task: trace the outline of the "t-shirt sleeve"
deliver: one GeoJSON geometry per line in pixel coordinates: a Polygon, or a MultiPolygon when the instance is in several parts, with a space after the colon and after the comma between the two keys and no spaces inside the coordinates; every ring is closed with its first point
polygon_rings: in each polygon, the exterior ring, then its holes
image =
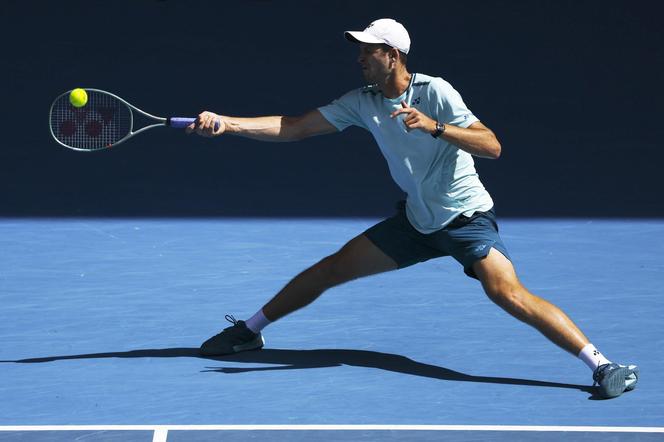
{"type": "Polygon", "coordinates": [[[366,128],[360,116],[359,101],[359,91],[355,90],[347,93],[341,97],[332,101],[330,104],[318,108],[319,112],[333,125],[340,131],[352,125],[366,128]]]}
{"type": "Polygon", "coordinates": [[[441,79],[437,79],[431,82],[432,92],[434,99],[434,106],[433,113],[438,121],[448,124],[466,128],[479,120],[466,106],[460,94],[447,82],[441,79]]]}

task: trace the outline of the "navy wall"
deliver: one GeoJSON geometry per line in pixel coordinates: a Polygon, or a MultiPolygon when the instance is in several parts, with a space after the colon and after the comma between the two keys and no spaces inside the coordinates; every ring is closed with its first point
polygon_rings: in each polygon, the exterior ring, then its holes
{"type": "Polygon", "coordinates": [[[73,87],[96,87],[114,92],[141,108],[157,114],[195,115],[204,108],[232,115],[297,114],[326,103],[362,83],[354,46],[342,39],[344,29],[361,29],[373,19],[392,16],[406,25],[413,41],[409,62],[412,71],[441,76],[454,84],[476,115],[497,133],[503,145],[503,156],[497,161],[478,159],[476,165],[502,216],[663,216],[661,171],[664,155],[660,133],[663,43],[660,1],[486,1],[458,2],[320,1],[84,1],[2,1],[2,147],[0,151],[0,216],[378,216],[391,213],[394,201],[401,197],[372,138],[359,129],[289,144],[264,143],[231,137],[209,140],[160,129],[110,150],[92,154],[69,151],[49,139],[46,116],[53,97],[73,87]]]}

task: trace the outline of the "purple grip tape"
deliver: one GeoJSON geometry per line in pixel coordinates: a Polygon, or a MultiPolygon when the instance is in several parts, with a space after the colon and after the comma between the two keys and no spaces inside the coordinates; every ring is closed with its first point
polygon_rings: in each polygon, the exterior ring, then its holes
{"type": "Polygon", "coordinates": [[[195,122],[195,118],[172,117],[167,120],[168,121],[167,125],[171,127],[180,129],[185,128],[194,122],[195,122]]]}
{"type": "MultiPolygon", "coordinates": [[[[181,129],[185,128],[196,121],[196,118],[178,117],[171,117],[167,119],[167,125],[171,127],[181,129]]],[[[219,130],[219,123],[218,120],[215,124],[215,130],[219,130]]]]}

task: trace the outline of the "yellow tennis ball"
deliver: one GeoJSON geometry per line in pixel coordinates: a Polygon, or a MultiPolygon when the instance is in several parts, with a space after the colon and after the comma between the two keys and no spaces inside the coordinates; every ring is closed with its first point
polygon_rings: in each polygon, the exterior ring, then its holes
{"type": "Polygon", "coordinates": [[[76,88],[70,92],[69,99],[70,102],[74,107],[79,108],[85,106],[88,100],[87,94],[85,90],[80,88],[76,88]]]}

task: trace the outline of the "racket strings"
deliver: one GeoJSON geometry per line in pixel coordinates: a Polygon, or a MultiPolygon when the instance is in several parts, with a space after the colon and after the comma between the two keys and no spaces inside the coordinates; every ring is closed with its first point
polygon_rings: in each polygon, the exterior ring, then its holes
{"type": "Polygon", "coordinates": [[[95,150],[109,147],[121,140],[130,133],[132,126],[132,115],[130,110],[123,102],[112,96],[99,91],[88,91],[88,101],[86,105],[80,108],[74,107],[69,101],[68,93],[61,96],[53,105],[51,113],[51,129],[56,138],[62,143],[72,148],[86,150],[95,150]]]}

